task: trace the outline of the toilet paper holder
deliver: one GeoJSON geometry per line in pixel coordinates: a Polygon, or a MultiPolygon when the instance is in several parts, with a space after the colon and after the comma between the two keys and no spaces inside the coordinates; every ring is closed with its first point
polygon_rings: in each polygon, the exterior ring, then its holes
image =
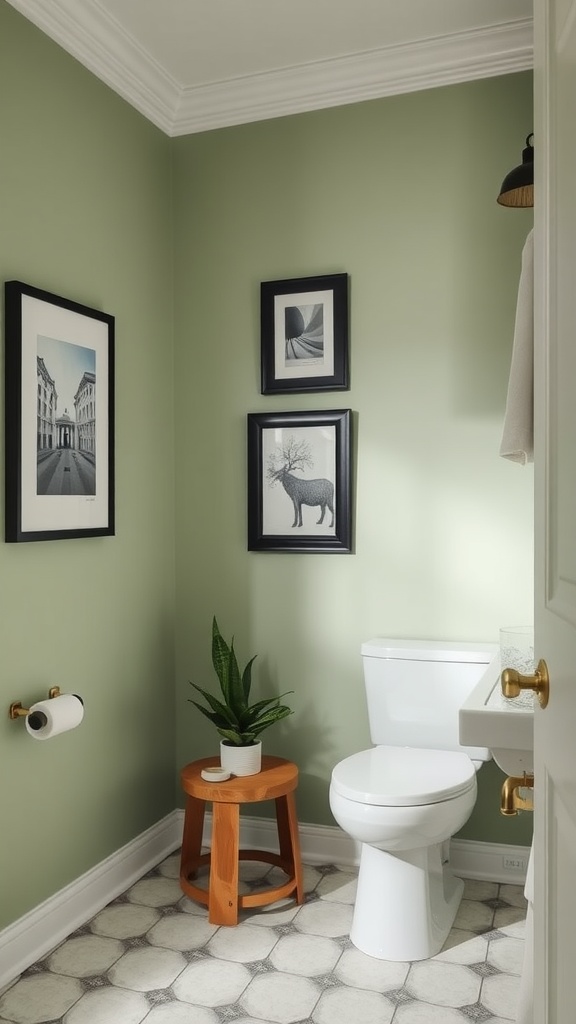
{"type": "MultiPolygon", "coordinates": [[[[26,717],[30,712],[30,708],[24,708],[21,701],[16,701],[11,704],[9,710],[9,718],[12,720],[16,720],[20,717],[26,717]]],[[[55,698],[61,695],[60,687],[54,686],[49,689],[48,694],[48,698],[51,699],[55,698]]]]}

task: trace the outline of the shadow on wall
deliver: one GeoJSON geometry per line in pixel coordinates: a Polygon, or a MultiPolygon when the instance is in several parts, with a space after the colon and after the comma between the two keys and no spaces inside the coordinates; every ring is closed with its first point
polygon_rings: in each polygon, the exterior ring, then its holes
{"type": "MultiPolygon", "coordinates": [[[[258,657],[259,665],[257,680],[254,685],[256,700],[285,694],[282,701],[292,708],[293,714],[273,726],[261,736],[264,753],[283,757],[296,763],[299,769],[299,783],[296,796],[299,821],[313,824],[319,820],[318,808],[323,808],[324,817],[319,819],[335,824],[329,811],[329,785],[331,768],[342,757],[337,742],[337,730],[322,717],[322,710],[313,699],[304,697],[296,682],[291,689],[285,690],[286,681],[279,678],[278,670],[269,656],[258,657]]],[[[259,809],[255,804],[251,813],[259,815],[259,809]]]]}
{"type": "Polygon", "coordinates": [[[319,708],[311,701],[307,701],[304,705],[296,710],[295,716],[283,723],[284,733],[281,739],[282,747],[278,752],[296,762],[299,768],[299,787],[296,795],[299,821],[311,824],[319,823],[335,825],[329,806],[329,789],[331,770],[340,757],[336,739],[337,730],[327,724],[321,717],[319,708]]]}

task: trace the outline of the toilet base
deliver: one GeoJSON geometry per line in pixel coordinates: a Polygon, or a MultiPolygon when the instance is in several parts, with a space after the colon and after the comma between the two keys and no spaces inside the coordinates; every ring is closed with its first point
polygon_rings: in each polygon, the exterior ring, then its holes
{"type": "Polygon", "coordinates": [[[354,945],[363,952],[378,959],[394,961],[414,961],[430,958],[440,951],[450,931],[460,903],[464,886],[462,880],[454,876],[443,855],[447,844],[437,844],[433,846],[391,853],[367,844],[362,844],[357,894],[350,938],[354,945]]]}

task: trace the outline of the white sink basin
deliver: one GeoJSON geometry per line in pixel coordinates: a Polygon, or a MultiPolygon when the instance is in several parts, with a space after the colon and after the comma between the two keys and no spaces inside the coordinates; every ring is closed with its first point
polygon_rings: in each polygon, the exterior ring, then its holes
{"type": "Polygon", "coordinates": [[[459,710],[459,736],[461,744],[467,746],[483,746],[489,748],[495,761],[507,775],[521,775],[525,772],[533,773],[533,731],[534,695],[532,691],[522,692],[518,698],[505,698],[501,692],[500,677],[502,669],[500,656],[496,655],[470,695],[459,710]]]}

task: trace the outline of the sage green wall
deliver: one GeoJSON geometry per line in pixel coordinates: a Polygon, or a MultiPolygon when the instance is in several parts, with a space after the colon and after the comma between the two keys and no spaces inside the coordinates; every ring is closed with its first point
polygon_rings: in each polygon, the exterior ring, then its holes
{"type": "MultiPolygon", "coordinates": [[[[114,313],[117,327],[117,537],[0,546],[0,688],[6,712],[11,700],[34,701],[53,684],[82,693],[87,713],[81,728],[44,745],[26,738],[22,723],[0,717],[0,875],[4,878],[1,929],[173,810],[179,765],[215,748],[215,737],[187,702],[189,677],[210,685],[209,630],[214,611],[226,636],[234,630],[241,659],[258,652],[256,683],[269,692],[292,688],[295,715],[265,736],[266,748],[298,759],[302,773],[299,802],[301,821],[332,823],[326,800],[332,763],[369,743],[358,646],[374,633],[479,639],[495,639],[499,625],[526,621],[531,615],[532,473],[498,458],[521,248],[531,214],[497,208],[493,194],[531,126],[531,76],[512,76],[173,140],[169,140],[5,3],[0,0],[0,273],[114,313]],[[348,407],[354,410],[355,553],[350,556],[281,556],[246,552],[245,417],[248,411],[348,407]],[[352,390],[341,394],[266,398],[259,394],[259,281],[340,271],[351,274],[352,390]],[[174,666],[174,578],[178,639],[174,666]],[[173,363],[173,309],[178,325],[173,363]]],[[[531,819],[500,820],[495,803],[501,774],[493,765],[483,770],[478,808],[464,834],[473,839],[528,843],[531,819]]]]}
{"type": "MultiPolygon", "coordinates": [[[[327,800],[331,767],[341,758],[369,744],[359,648],[362,640],[379,634],[494,641],[501,625],[532,620],[532,470],[503,461],[499,454],[522,244],[531,225],[531,211],[503,210],[494,201],[503,175],[519,161],[524,138],[532,128],[531,74],[518,74],[175,139],[176,422],[177,680],[178,763],[216,751],[217,739],[188,701],[190,679],[211,686],[210,623],[214,612],[225,636],[234,632],[241,660],[257,652],[256,679],[263,694],[293,689],[294,715],[265,735],[265,749],[296,759],[302,771],[298,797],[300,821],[333,824],[327,800]],[[354,412],[355,552],[349,556],[248,553],[246,549],[246,413],[343,408],[354,412]],[[259,282],[345,271],[351,276],[351,389],[344,393],[266,397],[259,394],[259,282]]],[[[502,773],[493,765],[482,770],[478,808],[463,834],[477,840],[529,843],[532,818],[502,819],[497,808],[502,773]]]]}
{"type": "Polygon", "coordinates": [[[11,922],[170,812],[175,806],[173,620],[173,363],[170,141],[3,1],[0,6],[0,279],[18,279],[112,313],[116,318],[116,398],[117,534],[115,538],[0,545],[0,649],[2,653],[0,733],[0,874],[2,884],[0,927],[11,922]],[[9,722],[8,707],[13,700],[36,701],[53,685],[80,693],[86,701],[83,726],[46,744],[28,739],[22,722],[9,722]]]}

